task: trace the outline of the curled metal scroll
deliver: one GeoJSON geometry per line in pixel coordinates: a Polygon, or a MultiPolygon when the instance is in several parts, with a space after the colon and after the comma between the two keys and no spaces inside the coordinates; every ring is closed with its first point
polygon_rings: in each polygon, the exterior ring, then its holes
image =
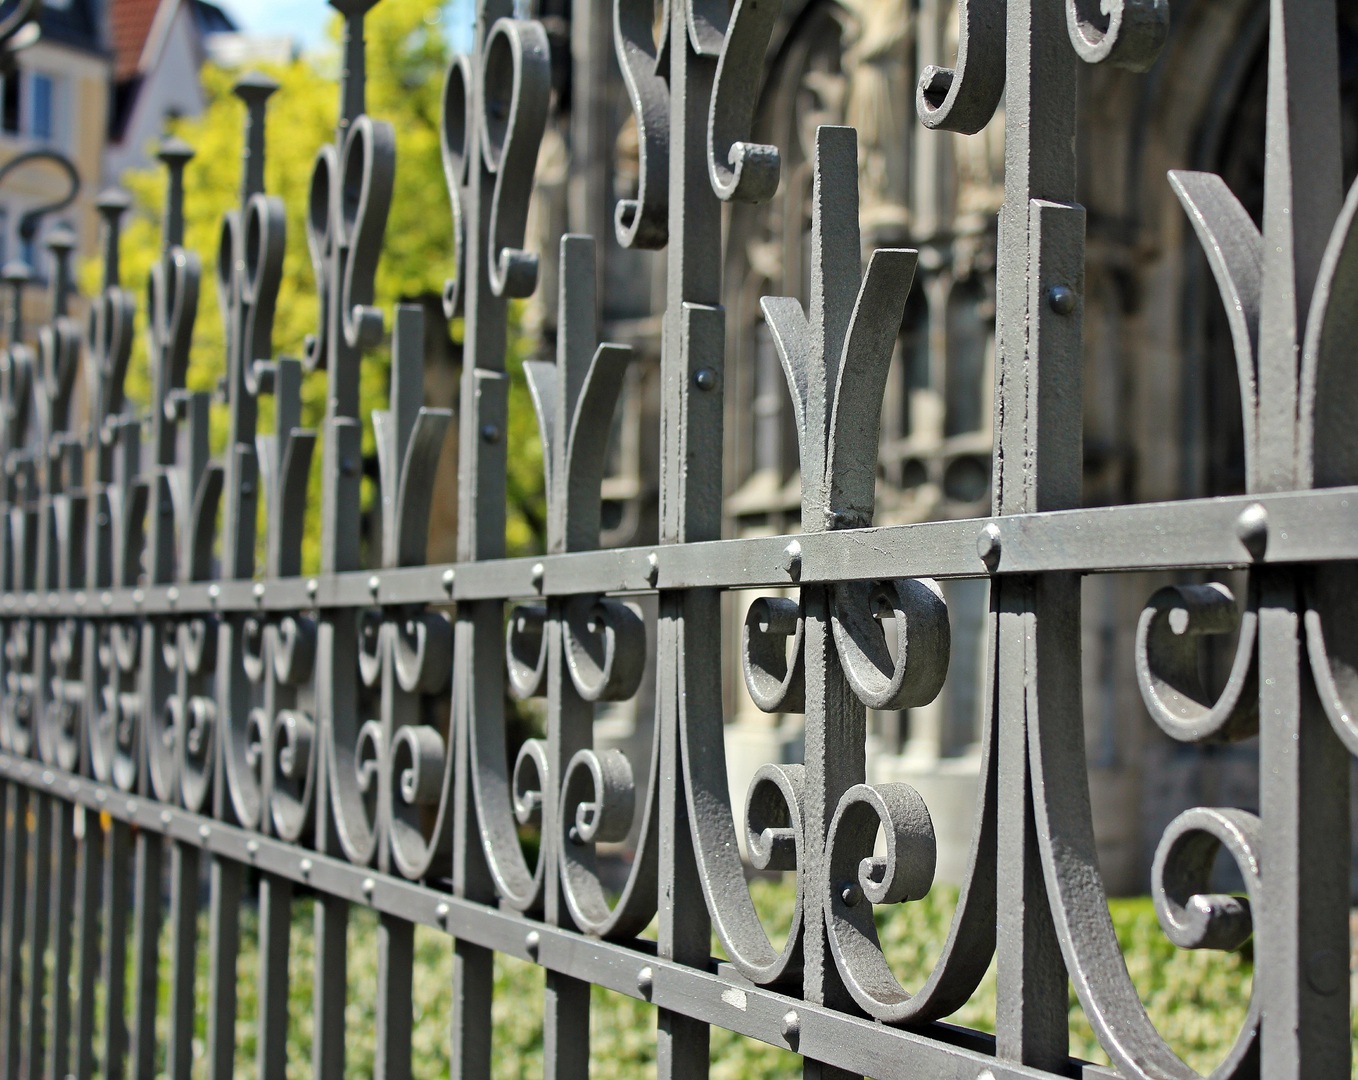
{"type": "Polygon", "coordinates": [[[615,209],[614,223],[617,240],[624,248],[661,249],[668,240],[669,92],[667,76],[670,14],[668,0],[664,3],[659,42],[654,37],[655,6],[652,0],[613,0],[613,36],[616,55],[627,89],[637,126],[638,148],[638,185],[635,197],[619,200],[615,209]]]}
{"type": "Polygon", "coordinates": [[[1147,71],[1158,58],[1169,32],[1170,20],[1168,0],[1066,0],[1067,23],[1071,42],[1080,58],[1089,64],[1106,63],[1138,72],[1147,71]]]}
{"type": "Polygon", "coordinates": [[[928,128],[971,134],[978,132],[988,124],[998,107],[1005,86],[1006,3],[1002,0],[958,0],[959,46],[954,68],[927,65],[921,73],[916,92],[916,109],[921,122],[928,128]]]}
{"type": "Polygon", "coordinates": [[[1172,586],[1156,591],[1141,614],[1136,635],[1136,677],[1145,705],[1160,729],[1182,742],[1251,738],[1258,731],[1257,612],[1253,595],[1243,617],[1238,613],[1233,595],[1224,585],[1216,584],[1172,586]],[[1228,634],[1239,629],[1239,640],[1226,686],[1215,700],[1202,681],[1199,648],[1201,638],[1228,634]]]}
{"type": "Polygon", "coordinates": [[[903,579],[891,581],[841,583],[833,588],[832,624],[834,639],[843,671],[858,698],[870,709],[898,709],[927,704],[939,694],[947,674],[951,640],[946,605],[936,583],[925,580],[903,579]],[[894,622],[894,642],[889,644],[881,619],[889,616],[894,622]]]}
{"type": "Polygon", "coordinates": [[[805,675],[803,645],[804,625],[798,601],[778,597],[762,597],[753,602],[747,614],[742,633],[742,665],[746,686],[757,707],[766,712],[801,712],[805,707],[805,675]]]}
{"type": "Polygon", "coordinates": [[[479,140],[484,167],[496,177],[489,228],[490,248],[487,269],[491,286],[497,296],[525,297],[534,292],[538,270],[537,255],[522,250],[535,162],[546,122],[550,92],[550,62],[546,31],[539,22],[504,18],[496,21],[486,42],[482,66],[481,102],[483,139],[479,140]]]}
{"type": "Polygon", "coordinates": [[[773,0],[737,0],[721,33],[721,44],[707,126],[707,158],[709,175],[715,195],[725,201],[757,203],[772,197],[779,183],[780,157],[776,147],[749,142],[770,34],[782,10],[782,4],[773,0]]]}

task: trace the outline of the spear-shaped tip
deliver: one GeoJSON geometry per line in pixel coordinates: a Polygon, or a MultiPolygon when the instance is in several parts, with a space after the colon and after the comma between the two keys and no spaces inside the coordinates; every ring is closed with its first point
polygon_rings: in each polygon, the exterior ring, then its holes
{"type": "Polygon", "coordinates": [[[157,156],[160,161],[173,171],[182,170],[195,155],[195,151],[186,141],[171,135],[160,142],[157,152],[157,156]]]}
{"type": "Polygon", "coordinates": [[[63,223],[50,230],[45,239],[45,245],[52,254],[55,265],[55,270],[51,277],[53,312],[55,316],[66,315],[70,285],[70,266],[71,258],[77,239],[72,229],[63,223]]]}
{"type": "Polygon", "coordinates": [[[33,276],[32,268],[22,260],[9,260],[0,270],[0,280],[12,287],[21,287],[31,281],[33,276]]]}
{"type": "Polygon", "coordinates": [[[362,18],[381,0],[328,0],[331,6],[347,19],[362,18]]]}
{"type": "Polygon", "coordinates": [[[233,92],[249,106],[266,101],[280,87],[277,82],[263,73],[256,71],[251,71],[244,74],[234,85],[233,92]]]}
{"type": "Polygon", "coordinates": [[[104,264],[104,287],[118,286],[120,280],[119,269],[119,250],[120,220],[131,204],[130,198],[126,192],[117,188],[110,188],[100,193],[95,200],[96,208],[103,220],[104,264]]]}
{"type": "Polygon", "coordinates": [[[166,251],[183,243],[184,220],[183,211],[184,195],[183,176],[185,167],[195,154],[193,148],[181,139],[171,136],[161,141],[157,154],[160,161],[166,165],[168,172],[168,190],[164,213],[163,242],[166,251]]]}
{"type": "Polygon", "coordinates": [[[118,188],[109,188],[99,194],[96,199],[95,204],[97,210],[107,223],[115,225],[121,216],[131,205],[131,200],[126,192],[118,188]]]}
{"type": "Polygon", "coordinates": [[[77,239],[73,231],[68,225],[62,224],[49,231],[45,239],[45,245],[58,259],[68,256],[76,245],[77,239]]]}

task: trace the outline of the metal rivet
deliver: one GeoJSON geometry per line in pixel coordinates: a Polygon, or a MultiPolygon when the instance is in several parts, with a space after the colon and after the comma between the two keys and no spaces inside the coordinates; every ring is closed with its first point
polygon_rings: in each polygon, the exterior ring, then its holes
{"type": "Polygon", "coordinates": [[[1266,552],[1268,541],[1268,517],[1266,509],[1260,504],[1256,502],[1247,507],[1238,517],[1235,526],[1235,530],[1237,537],[1255,562],[1261,560],[1266,552]]]}
{"type": "Polygon", "coordinates": [[[302,877],[309,877],[313,866],[312,862],[309,858],[305,858],[300,861],[299,868],[302,877]]]}
{"type": "Polygon", "coordinates": [[[790,1010],[783,1015],[781,1023],[781,1030],[784,1038],[790,1042],[796,1042],[800,1034],[800,1019],[798,1013],[794,1010],[790,1010]]]}
{"type": "Polygon", "coordinates": [[[42,779],[45,785],[51,786],[55,780],[54,774],[50,771],[45,771],[42,775],[42,779]]]}
{"type": "Polygon", "coordinates": [[[531,570],[531,578],[533,586],[538,591],[542,590],[545,577],[545,567],[543,563],[539,562],[534,564],[531,570]]]}
{"type": "Polygon", "coordinates": [[[247,852],[252,858],[258,853],[259,845],[257,841],[252,839],[253,840],[248,841],[246,846],[247,852]]]}
{"type": "Polygon", "coordinates": [[[851,907],[856,906],[859,901],[864,897],[861,889],[857,882],[846,882],[840,888],[839,896],[841,900],[846,906],[851,907]]]}
{"type": "Polygon", "coordinates": [[[700,390],[707,391],[715,389],[719,382],[717,373],[714,369],[704,367],[697,370],[694,375],[694,383],[700,390]]]}
{"type": "Polygon", "coordinates": [[[442,584],[445,590],[451,593],[453,589],[455,581],[455,571],[451,569],[443,571],[442,578],[442,584]]]}
{"type": "Polygon", "coordinates": [[[220,586],[216,584],[211,584],[208,589],[208,595],[210,600],[214,603],[216,603],[220,596],[221,591],[220,586]]]}
{"type": "Polygon", "coordinates": [[[649,999],[653,990],[654,975],[653,970],[650,966],[645,966],[639,972],[637,978],[637,986],[640,993],[644,996],[649,999]]]}
{"type": "Polygon", "coordinates": [[[647,559],[648,568],[647,573],[647,581],[652,587],[657,584],[659,576],[659,558],[657,553],[653,551],[648,554],[647,559]]]}
{"type": "Polygon", "coordinates": [[[977,544],[977,551],[980,558],[989,571],[994,572],[999,565],[1001,554],[1001,537],[999,528],[995,523],[991,522],[985,525],[978,537],[977,544]]]}
{"type": "Polygon", "coordinates": [[[439,903],[436,907],[435,912],[436,916],[440,922],[446,924],[451,913],[451,909],[449,905],[445,903],[439,903]]]}
{"type": "Polygon", "coordinates": [[[179,591],[177,587],[171,586],[167,591],[166,596],[169,604],[172,605],[176,604],[179,598],[179,591]]]}
{"type": "Polygon", "coordinates": [[[1057,285],[1050,288],[1048,292],[1048,302],[1051,310],[1060,315],[1069,315],[1075,311],[1077,299],[1073,290],[1065,285],[1057,285]]]}
{"type": "Polygon", "coordinates": [[[49,607],[55,608],[58,605],[59,599],[56,593],[49,594],[47,602],[49,607]]]}
{"type": "Polygon", "coordinates": [[[138,589],[133,592],[132,597],[134,605],[140,607],[143,603],[145,598],[144,593],[141,589],[138,589]]]}
{"type": "Polygon", "coordinates": [[[209,826],[205,825],[201,825],[198,830],[199,838],[206,842],[211,836],[211,830],[209,826]]]}
{"type": "Polygon", "coordinates": [[[87,598],[85,592],[79,592],[75,594],[74,602],[77,608],[84,608],[87,602],[87,598]]]}
{"type": "Polygon", "coordinates": [[[319,582],[315,577],[307,580],[306,591],[310,597],[314,597],[317,595],[319,588],[319,582]]]}
{"type": "Polygon", "coordinates": [[[375,879],[368,877],[363,880],[361,887],[364,896],[370,900],[375,891],[375,879]]]}
{"type": "Polygon", "coordinates": [[[135,816],[139,810],[139,803],[135,800],[129,800],[126,804],[126,811],[129,816],[135,816]]]}
{"type": "Polygon", "coordinates": [[[368,587],[371,594],[376,595],[380,587],[380,579],[378,575],[372,575],[368,580],[368,587]]]}
{"type": "Polygon", "coordinates": [[[260,582],[256,582],[253,586],[252,590],[253,594],[257,601],[263,600],[266,590],[264,583],[260,582]]]}
{"type": "Polygon", "coordinates": [[[501,435],[500,427],[493,423],[486,423],[481,428],[480,432],[482,440],[489,444],[494,444],[499,442],[501,435]]]}
{"type": "Polygon", "coordinates": [[[1320,949],[1311,953],[1306,963],[1306,980],[1314,991],[1323,996],[1332,996],[1346,985],[1349,972],[1346,959],[1339,951],[1331,949],[1320,949]]]}
{"type": "Polygon", "coordinates": [[[161,824],[168,827],[172,824],[173,816],[170,811],[166,810],[161,813],[160,818],[161,824]]]}
{"type": "Polygon", "coordinates": [[[525,941],[525,947],[528,954],[532,959],[536,960],[539,954],[541,941],[540,935],[538,931],[534,930],[529,932],[526,936],[525,941]]]}
{"type": "Polygon", "coordinates": [[[784,548],[781,566],[784,572],[796,580],[800,577],[802,561],[802,549],[799,541],[793,540],[784,548]]]}

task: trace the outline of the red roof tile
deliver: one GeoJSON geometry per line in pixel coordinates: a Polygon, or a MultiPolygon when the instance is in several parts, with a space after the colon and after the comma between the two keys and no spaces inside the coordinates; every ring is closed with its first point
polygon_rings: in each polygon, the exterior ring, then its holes
{"type": "Polygon", "coordinates": [[[110,43],[114,56],[114,79],[120,82],[135,76],[161,0],[109,0],[109,27],[110,43]]]}

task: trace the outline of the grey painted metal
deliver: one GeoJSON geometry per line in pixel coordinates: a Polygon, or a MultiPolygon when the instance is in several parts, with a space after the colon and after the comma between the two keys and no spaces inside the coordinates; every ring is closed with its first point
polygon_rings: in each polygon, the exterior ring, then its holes
{"type": "Polygon", "coordinates": [[[1248,494],[1234,498],[1081,509],[1081,351],[1085,217],[1076,197],[1076,81],[1081,62],[1149,68],[1168,30],[1162,1],[960,0],[957,63],[924,69],[916,106],[926,127],[974,133],[1005,103],[1006,177],[1000,232],[993,515],[979,520],[873,527],[879,414],[917,253],[859,247],[856,133],[824,126],[814,136],[809,298],[765,297],[763,308],[795,414],[802,488],[798,534],[720,540],[723,418],[722,202],[768,200],[779,184],[779,149],[750,141],[762,61],[780,5],[668,0],[657,30],[653,4],[614,0],[614,43],[638,127],[639,189],[616,206],[614,237],[566,236],[560,247],[557,356],[524,365],[545,452],[548,550],[539,558],[505,559],[509,301],[536,288],[539,257],[524,250],[528,201],[551,94],[547,32],[504,0],[480,0],[474,49],[449,65],[441,130],[457,266],[443,312],[465,326],[455,496],[436,468],[454,416],[421,405],[425,311],[372,306],[396,163],[394,132],[365,111],[363,20],[376,0],[335,0],[345,25],[336,140],[318,150],[305,219],[321,314],[302,360],[275,355],[271,330],[284,253],[285,204],[264,191],[264,128],[272,82],[246,75],[241,205],[225,217],[214,273],[226,331],[226,451],[209,453],[209,397],[186,390],[201,264],[183,245],[186,145],[166,143],[167,209],[143,321],[156,395],[146,423],[123,394],[138,304],[119,275],[121,194],[102,195],[104,278],[83,340],[67,313],[69,237],[56,236],[51,321],[33,335],[22,324],[23,267],[7,272],[10,312],[0,368],[0,795],[0,1056],[8,1075],[153,1073],[164,857],[169,852],[171,1075],[190,1073],[200,867],[208,868],[208,1075],[234,1071],[241,905],[253,890],[260,910],[257,1073],[284,1075],[293,893],[316,893],[313,1073],[343,1076],[348,909],[378,912],[377,1075],[410,1075],[415,927],[454,938],[452,1074],[489,1076],[494,954],[544,967],[544,1075],[588,1076],[590,988],[599,985],[655,1005],[660,1077],[706,1076],[712,1024],[799,1052],[807,1077],[1193,1077],[1149,1020],[1120,954],[1095,857],[1080,702],[1080,575],[1145,570],[1244,571],[1240,602],[1223,584],[1168,586],[1149,598],[1136,635],[1135,676],[1154,722],[1187,744],[1261,736],[1261,809],[1195,808],[1170,823],[1154,860],[1157,914],[1181,948],[1235,948],[1257,932],[1256,990],[1220,1077],[1344,1077],[1348,1072],[1348,757],[1357,751],[1358,437],[1348,415],[1358,379],[1358,189],[1340,198],[1334,0],[1272,0],[1265,213],[1260,231],[1217,176],[1170,176],[1223,294],[1242,389],[1248,494]],[[923,987],[901,986],[876,935],[873,907],[919,899],[932,888],[937,847],[929,806],[908,784],[867,784],[866,711],[925,705],[941,691],[950,657],[946,578],[991,580],[981,773],[966,880],[943,951],[923,987]],[[632,352],[599,340],[596,242],[665,250],[659,544],[599,551],[600,493],[609,429],[632,352]],[[806,714],[804,763],[759,768],[741,812],[729,805],[721,687],[722,592],[768,589],[748,610],[740,669],[760,709],[806,714]],[[593,745],[596,703],[633,699],[649,666],[657,708],[647,765],[593,745]],[[775,949],[749,900],[737,831],[756,868],[797,872],[797,903],[786,943],[775,949]],[[996,958],[997,1035],[947,1025],[996,958]],[[1068,1059],[1067,987],[1073,985],[1113,1070],[1068,1059]],[[380,538],[361,544],[361,436],[370,419],[377,452],[380,538]],[[504,693],[544,700],[545,731],[509,757],[504,693]],[[457,563],[426,562],[430,504],[457,497],[457,563]],[[1231,633],[1239,640],[1224,692],[1209,693],[1198,674],[1201,639],[1231,633]],[[389,408],[371,411],[358,395],[361,364],[390,347],[389,408]],[[300,428],[303,379],[326,380],[326,417],[319,433],[300,428]],[[1212,894],[1208,874],[1219,850],[1241,868],[1246,896],[1212,894]],[[634,836],[622,889],[606,885],[598,848],[634,836]],[[320,523],[320,572],[301,574],[307,515],[320,523]],[[72,429],[72,387],[83,366],[90,423],[72,429]],[[305,478],[320,441],[321,505],[309,506],[305,478]],[[630,597],[658,593],[658,619],[648,626],[630,597]],[[263,395],[273,396],[273,430],[258,430],[263,395]],[[95,1031],[95,983],[104,983],[103,1029],[95,1031]],[[125,1001],[130,923],[135,981],[125,1001]]]}

